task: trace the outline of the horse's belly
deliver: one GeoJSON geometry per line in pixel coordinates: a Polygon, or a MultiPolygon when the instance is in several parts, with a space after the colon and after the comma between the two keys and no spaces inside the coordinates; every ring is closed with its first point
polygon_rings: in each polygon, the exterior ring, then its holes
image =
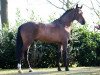
{"type": "Polygon", "coordinates": [[[56,35],[50,34],[41,34],[37,36],[36,39],[37,40],[43,41],[46,42],[60,42],[61,40],[59,39],[61,38],[57,36],[59,35],[54,34],[56,35]]]}

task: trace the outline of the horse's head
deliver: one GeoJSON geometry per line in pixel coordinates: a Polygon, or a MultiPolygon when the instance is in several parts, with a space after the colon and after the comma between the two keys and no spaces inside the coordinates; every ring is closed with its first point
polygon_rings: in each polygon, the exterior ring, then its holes
{"type": "Polygon", "coordinates": [[[74,19],[76,20],[83,25],[84,23],[85,25],[85,20],[83,16],[83,13],[81,9],[82,9],[82,6],[80,7],[79,8],[77,3],[75,10],[74,8],[75,15],[74,13],[74,19]]]}

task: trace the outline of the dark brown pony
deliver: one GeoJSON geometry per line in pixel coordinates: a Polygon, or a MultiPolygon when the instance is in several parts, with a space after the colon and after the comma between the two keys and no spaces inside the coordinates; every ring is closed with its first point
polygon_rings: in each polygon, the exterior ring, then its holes
{"type": "Polygon", "coordinates": [[[57,56],[57,61],[58,71],[62,71],[61,70],[59,63],[61,55],[62,53],[65,69],[66,71],[70,70],[68,68],[69,62],[68,57],[68,53],[67,46],[69,38],[70,33],[70,29],[71,23],[75,20],[76,20],[83,25],[84,23],[85,25],[85,21],[82,15],[82,11],[81,10],[82,6],[80,7],[79,8],[77,4],[76,7],[68,10],[59,18],[48,24],[40,23],[28,22],[21,25],[18,29],[16,44],[17,52],[16,50],[17,54],[18,66],[19,72],[22,72],[21,67],[21,61],[25,53],[27,53],[27,60],[29,67],[29,71],[31,72],[32,70],[30,64],[30,62],[28,60],[28,53],[30,45],[32,44],[34,40],[38,40],[47,42],[52,43],[57,43],[58,47],[57,56]]]}

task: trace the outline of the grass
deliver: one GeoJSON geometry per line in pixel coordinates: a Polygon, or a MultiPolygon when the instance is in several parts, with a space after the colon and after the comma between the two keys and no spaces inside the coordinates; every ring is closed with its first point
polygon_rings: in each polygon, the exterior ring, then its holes
{"type": "Polygon", "coordinates": [[[36,69],[32,69],[35,71],[30,73],[29,74],[28,69],[23,69],[23,73],[21,74],[19,74],[17,69],[10,69],[0,70],[0,75],[100,75],[100,67],[78,67],[74,68],[70,68],[70,71],[66,71],[68,72],[64,71],[64,68],[62,68],[63,71],[58,72],[56,68],[44,68],[36,69]]]}

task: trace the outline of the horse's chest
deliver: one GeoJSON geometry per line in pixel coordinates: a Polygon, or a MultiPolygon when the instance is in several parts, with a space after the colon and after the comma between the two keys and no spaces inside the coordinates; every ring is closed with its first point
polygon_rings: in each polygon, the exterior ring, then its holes
{"type": "Polygon", "coordinates": [[[66,32],[70,33],[71,31],[71,27],[65,27],[66,32]]]}

